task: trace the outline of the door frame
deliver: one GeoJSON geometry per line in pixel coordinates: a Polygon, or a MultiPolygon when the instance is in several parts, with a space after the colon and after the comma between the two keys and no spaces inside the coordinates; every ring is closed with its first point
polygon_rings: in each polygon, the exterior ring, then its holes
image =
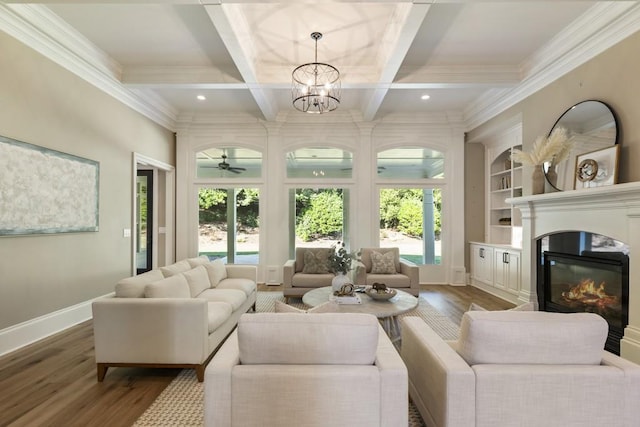
{"type": "Polygon", "coordinates": [[[135,229],[137,214],[137,205],[136,201],[137,191],[137,169],[153,169],[153,179],[154,183],[153,194],[153,209],[156,219],[153,224],[152,235],[152,250],[153,256],[151,268],[153,269],[159,266],[167,265],[175,261],[175,167],[165,163],[138,153],[134,152],[132,158],[132,173],[131,188],[132,192],[131,207],[131,227],[128,231],[131,237],[131,274],[135,276],[137,269],[136,254],[137,240],[135,229]],[[165,186],[163,194],[164,203],[159,204],[159,175],[164,175],[165,186]],[[158,235],[165,234],[165,241],[163,247],[164,256],[159,258],[158,235]],[[157,219],[161,217],[160,212],[164,213],[165,223],[161,225],[157,219]]]}

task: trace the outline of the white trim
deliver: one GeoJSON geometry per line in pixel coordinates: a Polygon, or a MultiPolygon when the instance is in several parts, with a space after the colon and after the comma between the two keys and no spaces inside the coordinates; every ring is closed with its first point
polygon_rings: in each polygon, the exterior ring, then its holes
{"type": "Polygon", "coordinates": [[[636,2],[608,2],[607,4],[594,6],[555,38],[546,46],[542,48],[523,64],[523,71],[528,73],[520,84],[512,89],[493,89],[464,110],[466,130],[475,128],[508,109],[614,45],[640,30],[640,5],[636,2]]]}
{"type": "Polygon", "coordinates": [[[0,331],[0,356],[1,356],[48,337],[92,318],[92,311],[91,306],[93,301],[115,295],[111,293],[106,295],[89,300],[21,323],[4,329],[0,331]]]}

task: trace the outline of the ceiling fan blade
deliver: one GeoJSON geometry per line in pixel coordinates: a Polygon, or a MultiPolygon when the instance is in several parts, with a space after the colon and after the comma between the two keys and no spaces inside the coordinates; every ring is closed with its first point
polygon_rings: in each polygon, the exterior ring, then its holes
{"type": "Polygon", "coordinates": [[[232,168],[225,169],[228,171],[236,174],[240,174],[242,171],[237,168],[236,168],[230,167],[232,168]]]}

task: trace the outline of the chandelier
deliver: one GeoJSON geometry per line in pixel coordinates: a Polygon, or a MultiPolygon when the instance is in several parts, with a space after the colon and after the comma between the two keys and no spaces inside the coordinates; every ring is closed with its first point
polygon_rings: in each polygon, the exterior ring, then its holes
{"type": "Polygon", "coordinates": [[[311,113],[320,114],[335,110],[338,106],[340,102],[341,91],[340,74],[336,68],[328,64],[317,62],[317,42],[323,35],[318,32],[312,32],[311,37],[315,42],[315,62],[301,65],[294,69],[292,73],[292,98],[294,107],[298,110],[307,113],[311,113]]]}

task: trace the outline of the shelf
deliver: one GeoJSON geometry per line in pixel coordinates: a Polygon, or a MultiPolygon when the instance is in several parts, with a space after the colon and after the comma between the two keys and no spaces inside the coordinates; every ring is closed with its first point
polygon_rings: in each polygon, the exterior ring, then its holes
{"type": "Polygon", "coordinates": [[[490,175],[493,177],[500,176],[510,174],[511,170],[512,169],[506,169],[508,170],[498,171],[500,172],[495,172],[490,175]]]}
{"type": "Polygon", "coordinates": [[[506,188],[504,189],[493,190],[490,192],[495,194],[498,193],[510,192],[511,190],[511,188],[506,188]]]}
{"type": "Polygon", "coordinates": [[[507,211],[511,210],[511,206],[507,206],[505,207],[492,207],[491,210],[494,211],[507,211]]]}
{"type": "Polygon", "coordinates": [[[513,226],[509,225],[493,225],[492,223],[491,227],[493,228],[508,229],[509,229],[513,226]]]}

